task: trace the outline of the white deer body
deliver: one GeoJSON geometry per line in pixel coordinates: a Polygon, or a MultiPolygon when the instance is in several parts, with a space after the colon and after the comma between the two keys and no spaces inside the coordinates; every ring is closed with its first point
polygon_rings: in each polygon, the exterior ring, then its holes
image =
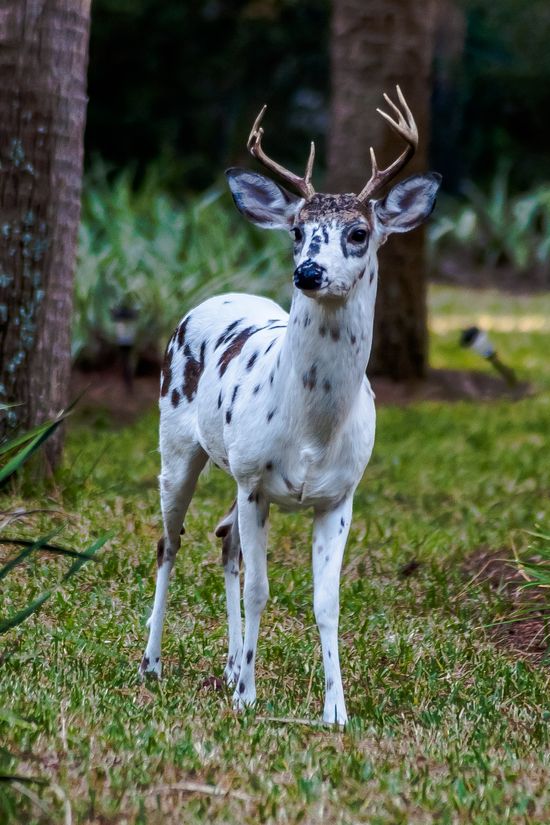
{"type": "Polygon", "coordinates": [[[365,372],[370,352],[377,281],[377,249],[390,232],[412,229],[430,213],[439,183],[438,175],[411,178],[394,188],[384,201],[360,201],[360,197],[315,195],[310,187],[302,198],[294,197],[265,177],[241,170],[228,170],[229,183],[238,208],[252,221],[268,228],[289,228],[295,236],[295,286],[290,315],[268,299],[234,293],[209,299],[186,315],[168,343],[161,385],[161,497],[165,534],[159,543],[157,583],[150,635],[140,672],[160,674],[160,645],[169,577],[180,540],[180,530],[199,474],[208,458],[231,475],[237,483],[237,502],[218,526],[217,533],[222,539],[229,628],[229,648],[225,676],[235,686],[234,703],[239,708],[256,700],[254,666],[260,617],[268,597],[266,555],[268,514],[271,502],[285,509],[314,508],[313,541],[314,609],[321,636],[325,674],[324,721],[344,724],[347,718],[338,655],[339,574],[351,519],[353,495],[371,455],[375,430],[374,398],[365,372]],[[240,552],[244,560],[245,633],[242,638],[239,569],[240,552]]]}

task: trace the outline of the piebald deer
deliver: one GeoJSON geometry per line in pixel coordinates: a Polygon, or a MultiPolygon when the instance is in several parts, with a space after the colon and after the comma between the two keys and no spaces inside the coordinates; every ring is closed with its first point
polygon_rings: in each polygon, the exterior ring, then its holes
{"type": "Polygon", "coordinates": [[[371,455],[375,432],[374,396],[365,374],[371,347],[377,279],[377,249],[391,233],[413,230],[431,214],[441,179],[438,174],[416,175],[398,183],[382,200],[372,199],[405,165],[418,147],[416,123],[398,86],[400,108],[384,95],[396,118],[377,110],[406,142],[406,149],[387,169],[379,170],[371,148],[372,176],[359,194],[316,194],[311,182],[314,153],[313,142],[304,178],[289,172],[268,157],[261,148],[263,107],[247,140],[250,154],[298,193],[293,194],[256,172],[231,167],[226,174],[237,209],[249,220],[260,227],[290,231],[294,242],[294,292],[289,315],[269,299],[241,294],[226,294],[208,299],[185,316],[168,342],[161,378],[160,404],[161,498],[164,533],[158,544],[158,568],[149,639],[139,672],[161,675],[160,648],[169,577],[179,547],[183,521],[199,475],[208,459],[236,479],[237,499],[215,531],[221,539],[227,603],[229,645],[224,677],[234,690],[234,705],[238,708],[255,703],[255,659],[260,619],[269,595],[266,559],[267,527],[270,503],[291,510],[313,507],[313,542],[314,612],[320,633],[325,675],[324,722],[344,724],[347,719],[338,652],[339,579],[345,545],[351,522],[353,495],[371,455]],[[240,554],[244,560],[244,642],[241,631],[240,554]]]}

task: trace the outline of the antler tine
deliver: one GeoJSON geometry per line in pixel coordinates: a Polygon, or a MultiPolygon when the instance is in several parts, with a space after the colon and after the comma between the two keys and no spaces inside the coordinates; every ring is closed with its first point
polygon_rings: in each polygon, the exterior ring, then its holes
{"type": "Polygon", "coordinates": [[[286,169],[266,155],[261,145],[261,141],[264,133],[263,129],[260,125],[267,107],[268,106],[264,105],[255,120],[247,142],[247,148],[252,155],[269,170],[274,173],[284,181],[296,189],[302,197],[308,200],[316,193],[311,183],[311,178],[315,154],[315,147],[313,142],[311,142],[310,152],[306,166],[304,177],[300,177],[286,169]]]}
{"type": "Polygon", "coordinates": [[[358,196],[358,200],[364,202],[397,175],[408,162],[415,152],[418,145],[418,130],[412,113],[399,86],[395,86],[401,109],[384,92],[384,99],[397,115],[396,121],[390,115],[380,109],[376,110],[389,124],[394,131],[406,141],[407,147],[403,152],[390,166],[383,170],[379,170],[374,151],[371,146],[370,151],[372,170],[370,179],[358,196]]]}

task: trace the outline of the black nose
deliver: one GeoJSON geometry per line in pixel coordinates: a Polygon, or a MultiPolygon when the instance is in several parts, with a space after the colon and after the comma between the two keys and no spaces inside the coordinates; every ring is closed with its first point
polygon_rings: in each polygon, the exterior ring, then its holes
{"type": "Polygon", "coordinates": [[[308,259],[295,269],[294,276],[294,283],[299,289],[313,290],[318,289],[321,285],[325,268],[315,263],[314,261],[308,259]]]}

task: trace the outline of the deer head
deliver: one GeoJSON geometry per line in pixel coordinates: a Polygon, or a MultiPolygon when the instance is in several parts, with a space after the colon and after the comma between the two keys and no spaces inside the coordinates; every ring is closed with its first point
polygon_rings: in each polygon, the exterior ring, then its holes
{"type": "Polygon", "coordinates": [[[376,109],[407,144],[401,155],[386,169],[379,170],[373,148],[371,152],[372,176],[359,194],[326,194],[316,193],[311,182],[315,148],[312,142],[304,176],[300,177],[285,169],[266,155],[261,144],[263,133],[261,123],[266,107],[262,108],[254,124],[247,143],[250,153],[269,170],[294,189],[297,195],[258,173],[236,168],[227,169],[226,175],[237,208],[251,222],[263,228],[290,230],[294,243],[294,285],[308,296],[317,300],[346,299],[367,270],[374,271],[372,264],[379,246],[394,232],[406,232],[420,225],[431,213],[442,177],[436,173],[412,176],[398,183],[380,200],[374,198],[404,167],[413,155],[418,145],[418,132],[413,116],[399,87],[396,88],[401,109],[385,94],[385,100],[395,114],[396,120],[384,111],[376,109]]]}

